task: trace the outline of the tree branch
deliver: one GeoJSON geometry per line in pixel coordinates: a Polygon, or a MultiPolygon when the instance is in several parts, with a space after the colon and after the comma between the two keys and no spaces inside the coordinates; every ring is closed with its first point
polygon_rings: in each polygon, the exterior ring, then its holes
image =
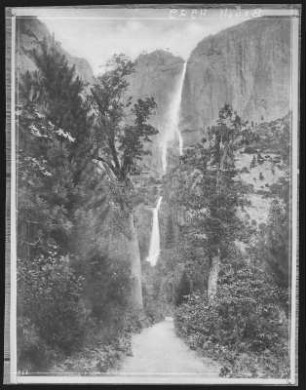
{"type": "Polygon", "coordinates": [[[111,171],[115,176],[118,180],[117,172],[116,168],[108,161],[105,159],[101,157],[91,156],[93,160],[96,160],[101,162],[105,165],[107,170],[111,170],[111,171]]]}

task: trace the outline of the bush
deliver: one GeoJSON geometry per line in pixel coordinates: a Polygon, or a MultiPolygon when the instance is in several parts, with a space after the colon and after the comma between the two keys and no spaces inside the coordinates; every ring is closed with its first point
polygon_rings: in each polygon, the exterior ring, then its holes
{"type": "Polygon", "coordinates": [[[119,321],[127,308],[129,303],[130,287],[130,271],[127,262],[120,261],[115,258],[111,258],[101,255],[95,255],[88,258],[86,262],[82,260],[77,272],[85,276],[84,289],[84,296],[91,309],[91,316],[97,321],[109,319],[110,326],[114,326],[113,322],[119,321]]]}
{"type": "Polygon", "coordinates": [[[61,373],[65,375],[68,373],[72,373],[75,375],[92,375],[104,373],[113,368],[119,367],[121,358],[127,355],[131,355],[131,345],[129,336],[125,335],[111,341],[111,343],[105,344],[98,342],[95,347],[84,348],[80,351],[75,353],[54,366],[51,371],[55,374],[61,373]]]}
{"type": "MultiPolygon", "coordinates": [[[[278,302],[280,298],[280,292],[270,276],[260,269],[252,267],[241,267],[234,271],[232,267],[223,266],[219,276],[219,290],[214,303],[210,305],[205,297],[192,294],[188,301],[177,309],[175,320],[177,332],[186,339],[191,348],[205,352],[209,351],[211,356],[223,361],[226,366],[222,375],[239,376],[239,372],[244,371],[243,367],[237,368],[245,360],[240,358],[246,353],[251,360],[257,359],[258,367],[255,375],[265,375],[271,376],[279,374],[288,361],[287,340],[288,342],[287,321],[281,320],[281,310],[278,302]],[[265,360],[264,355],[270,357],[265,360]],[[260,374],[260,368],[264,371],[260,374]]],[[[253,363],[248,366],[249,371],[253,363]]]]}
{"type": "MultiPolygon", "coordinates": [[[[53,254],[48,256],[40,256],[32,259],[32,262],[19,260],[18,269],[18,321],[19,326],[18,343],[18,352],[21,357],[26,353],[28,357],[33,356],[32,367],[39,369],[41,362],[45,360],[45,351],[48,349],[68,354],[77,348],[82,344],[86,314],[85,309],[82,304],[80,298],[83,283],[83,279],[75,274],[70,267],[67,258],[57,256],[53,254]]],[[[47,360],[48,363],[52,357],[52,352],[47,360]]]]}
{"type": "Polygon", "coordinates": [[[91,375],[104,373],[111,369],[119,367],[122,358],[128,355],[132,355],[131,344],[131,334],[140,332],[145,326],[149,325],[147,319],[142,311],[122,310],[118,309],[112,313],[112,319],[108,318],[95,323],[90,323],[89,330],[84,347],[59,363],[52,368],[52,373],[62,373],[67,374],[68,372],[83,375],[91,375]]]}
{"type": "Polygon", "coordinates": [[[23,373],[36,372],[46,372],[54,360],[62,356],[59,350],[56,350],[47,345],[39,335],[35,326],[28,317],[19,317],[17,320],[17,328],[18,350],[17,358],[18,362],[18,370],[23,373]]]}

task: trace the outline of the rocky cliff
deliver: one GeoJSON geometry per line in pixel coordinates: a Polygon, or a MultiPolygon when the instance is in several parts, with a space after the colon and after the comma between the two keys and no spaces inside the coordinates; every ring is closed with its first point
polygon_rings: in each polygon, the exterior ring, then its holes
{"type": "Polygon", "coordinates": [[[226,103],[230,103],[233,107],[244,119],[257,122],[279,118],[288,112],[290,103],[290,55],[291,27],[289,18],[264,17],[248,21],[203,39],[192,52],[188,61],[183,93],[181,123],[185,144],[190,144],[199,139],[217,117],[219,109],[226,103]]]}
{"type": "MultiPolygon", "coordinates": [[[[55,40],[45,25],[35,17],[21,17],[16,19],[16,66],[17,74],[35,70],[36,68],[35,64],[30,54],[31,50],[39,47],[40,43],[45,39],[48,43],[55,40]]],[[[70,66],[74,65],[77,73],[84,81],[89,83],[93,82],[94,78],[93,72],[89,63],[85,59],[72,56],[62,48],[60,43],[55,41],[55,43],[60,53],[65,55],[70,66]]]]}
{"type": "Polygon", "coordinates": [[[173,55],[169,52],[162,50],[157,50],[150,53],[140,55],[136,60],[135,72],[130,80],[130,90],[132,95],[143,98],[147,96],[153,96],[158,104],[158,118],[157,123],[162,124],[163,118],[167,113],[167,109],[170,103],[175,86],[181,72],[184,62],[182,58],[173,55]]]}

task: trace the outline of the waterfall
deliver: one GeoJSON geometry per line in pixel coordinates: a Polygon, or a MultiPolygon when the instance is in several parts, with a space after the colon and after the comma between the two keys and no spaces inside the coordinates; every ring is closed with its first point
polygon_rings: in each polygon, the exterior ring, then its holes
{"type": "MultiPolygon", "coordinates": [[[[168,143],[177,137],[179,145],[179,155],[183,155],[183,139],[179,128],[180,112],[182,93],[186,70],[187,63],[184,61],[183,69],[175,89],[171,103],[169,107],[165,129],[161,147],[162,153],[162,164],[164,174],[167,168],[167,157],[168,143]]],[[[162,199],[161,195],[158,199],[156,207],[153,210],[153,223],[148,257],[146,261],[150,262],[151,266],[155,266],[158,260],[160,252],[160,241],[159,220],[158,215],[162,199]]]]}
{"type": "Polygon", "coordinates": [[[168,143],[173,140],[176,136],[178,140],[179,144],[179,154],[182,155],[183,153],[183,139],[179,128],[180,112],[181,101],[182,97],[182,93],[185,76],[187,63],[184,61],[183,69],[175,90],[169,109],[167,119],[165,126],[164,136],[162,140],[162,146],[161,144],[162,152],[162,164],[164,174],[167,168],[167,155],[168,143]]]}
{"type": "Polygon", "coordinates": [[[159,221],[158,216],[160,205],[161,205],[162,197],[159,197],[156,207],[153,210],[153,222],[149,252],[147,260],[153,267],[157,263],[160,252],[160,242],[159,221]]]}

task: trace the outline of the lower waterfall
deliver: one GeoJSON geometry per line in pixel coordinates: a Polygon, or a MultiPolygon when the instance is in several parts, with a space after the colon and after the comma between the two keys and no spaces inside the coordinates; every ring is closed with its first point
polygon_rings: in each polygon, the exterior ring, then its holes
{"type": "Polygon", "coordinates": [[[151,266],[155,266],[158,260],[158,259],[160,252],[160,239],[159,222],[158,215],[162,199],[161,195],[157,202],[156,206],[153,210],[153,221],[151,238],[150,242],[149,253],[147,259],[148,262],[150,262],[151,266]]]}

